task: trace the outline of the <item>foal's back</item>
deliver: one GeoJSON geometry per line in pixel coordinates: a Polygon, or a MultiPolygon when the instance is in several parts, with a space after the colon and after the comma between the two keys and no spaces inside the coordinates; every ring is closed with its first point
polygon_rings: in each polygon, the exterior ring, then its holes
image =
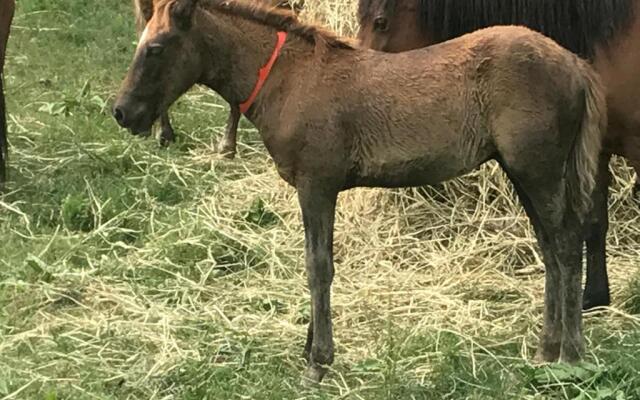
{"type": "MultiPolygon", "coordinates": [[[[501,154],[514,154],[514,148],[523,146],[522,137],[529,135],[539,145],[552,149],[562,142],[572,140],[568,131],[578,130],[584,108],[585,72],[588,68],[581,60],[542,35],[522,27],[492,27],[432,47],[396,54],[371,51],[344,52],[333,60],[330,68],[324,68],[320,73],[327,98],[334,99],[331,123],[335,124],[336,139],[350,149],[350,154],[342,155],[356,161],[354,185],[405,186],[439,182],[460,175],[501,154]]],[[[306,116],[317,112],[312,104],[306,116]]]]}

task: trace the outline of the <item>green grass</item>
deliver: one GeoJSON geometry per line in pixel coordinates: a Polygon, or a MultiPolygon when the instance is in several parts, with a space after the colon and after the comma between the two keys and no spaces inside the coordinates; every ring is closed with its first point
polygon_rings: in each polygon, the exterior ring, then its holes
{"type": "MultiPolygon", "coordinates": [[[[309,318],[309,305],[303,261],[302,229],[294,191],[280,180],[254,129],[243,120],[238,160],[228,162],[213,151],[222,132],[227,108],[213,93],[195,88],[171,109],[180,140],[167,149],[118,129],[108,110],[133,53],[135,37],[129,1],[107,2],[68,0],[20,0],[10,43],[6,75],[11,149],[9,188],[0,198],[0,399],[576,399],[621,400],[640,399],[640,273],[637,266],[640,212],[630,199],[631,174],[618,160],[611,207],[610,259],[614,306],[607,313],[586,317],[585,326],[589,352],[584,363],[576,366],[530,364],[541,319],[543,275],[530,228],[503,176],[493,164],[461,180],[425,190],[356,190],[341,196],[336,232],[337,275],[333,290],[337,360],[321,388],[305,389],[298,384],[305,364],[300,357],[309,318]]],[[[353,9],[353,3],[318,2],[327,23],[352,31],[353,20],[338,21],[331,11],[353,9]]]]}

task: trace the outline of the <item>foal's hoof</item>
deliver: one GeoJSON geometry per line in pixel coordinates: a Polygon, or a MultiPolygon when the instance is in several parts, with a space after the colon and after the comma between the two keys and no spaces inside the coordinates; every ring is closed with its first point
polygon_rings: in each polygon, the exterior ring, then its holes
{"type": "Polygon", "coordinates": [[[560,354],[560,362],[572,364],[579,362],[583,356],[585,347],[583,338],[575,338],[572,340],[565,339],[562,346],[560,354]]]}
{"type": "Polygon", "coordinates": [[[320,383],[327,371],[326,368],[315,365],[309,365],[306,370],[302,378],[301,385],[305,387],[310,388],[317,387],[320,383]]]}
{"type": "Polygon", "coordinates": [[[539,365],[543,365],[551,363],[553,363],[559,360],[559,356],[556,352],[556,354],[552,354],[545,352],[540,349],[538,349],[533,359],[533,364],[539,365]]]}
{"type": "Polygon", "coordinates": [[[589,293],[585,292],[583,298],[583,311],[587,312],[592,311],[596,311],[593,309],[600,307],[606,307],[610,305],[610,295],[608,291],[600,291],[602,292],[589,293]]]}
{"type": "Polygon", "coordinates": [[[539,345],[533,360],[534,364],[544,364],[556,362],[560,356],[560,343],[545,343],[543,340],[539,345]]]}

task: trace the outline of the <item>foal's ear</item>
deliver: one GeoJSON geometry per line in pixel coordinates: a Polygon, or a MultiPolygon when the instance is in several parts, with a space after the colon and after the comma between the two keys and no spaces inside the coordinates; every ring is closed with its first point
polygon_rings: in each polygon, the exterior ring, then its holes
{"type": "Polygon", "coordinates": [[[194,12],[197,6],[198,0],[176,0],[171,9],[171,15],[177,25],[179,29],[184,30],[190,29],[192,22],[194,12]]]}
{"type": "Polygon", "coordinates": [[[145,23],[149,21],[153,14],[153,0],[134,0],[134,5],[136,17],[137,20],[140,21],[144,20],[145,23]]]}

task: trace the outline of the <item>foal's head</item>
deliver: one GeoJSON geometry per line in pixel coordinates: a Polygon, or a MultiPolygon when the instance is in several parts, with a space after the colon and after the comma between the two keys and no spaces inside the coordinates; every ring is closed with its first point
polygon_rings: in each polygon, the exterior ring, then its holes
{"type": "Polygon", "coordinates": [[[360,26],[358,38],[362,46],[380,51],[397,52],[419,48],[431,44],[422,22],[420,11],[420,1],[412,0],[359,0],[358,15],[360,26]]]}
{"type": "MultiPolygon", "coordinates": [[[[199,51],[205,40],[204,31],[195,28],[198,13],[202,12],[198,6],[198,0],[135,0],[135,6],[138,18],[144,27],[133,61],[118,94],[113,111],[114,117],[121,126],[130,129],[133,133],[148,132],[155,120],[181,95],[196,83],[201,82],[204,74],[206,52],[199,51]]],[[[275,8],[287,8],[299,12],[303,4],[303,0],[250,0],[256,3],[275,8]]],[[[230,0],[206,0],[215,3],[225,4],[230,0]]],[[[209,64],[207,74],[216,74],[209,64]]],[[[215,28],[210,29],[207,35],[215,34],[215,28]]]]}
{"type": "Polygon", "coordinates": [[[143,14],[146,24],[138,45],[134,58],[117,97],[113,111],[115,119],[122,127],[130,128],[133,133],[148,131],[155,120],[172,103],[198,81],[202,75],[203,65],[201,54],[197,49],[203,38],[193,27],[197,5],[197,0],[138,0],[142,3],[139,7],[143,14]]]}

